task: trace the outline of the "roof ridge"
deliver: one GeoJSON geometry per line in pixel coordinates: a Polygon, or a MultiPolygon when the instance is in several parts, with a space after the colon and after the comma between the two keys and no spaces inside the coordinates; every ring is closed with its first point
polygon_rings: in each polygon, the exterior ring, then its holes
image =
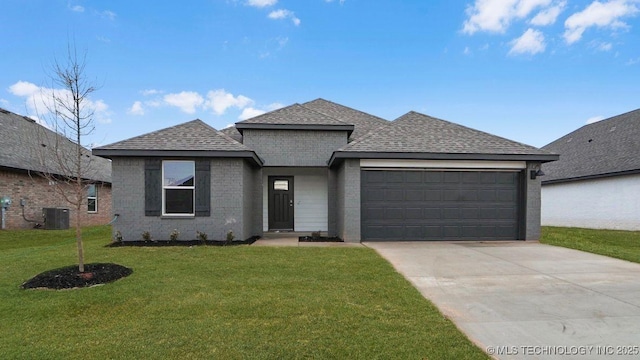
{"type": "Polygon", "coordinates": [[[388,120],[372,114],[347,106],[322,98],[317,98],[317,99],[309,101],[303,104],[303,105],[314,101],[321,100],[331,104],[346,108],[353,111],[366,115],[374,117],[383,121],[387,121],[388,123],[388,120]]]}
{"type": "Polygon", "coordinates": [[[323,116],[325,116],[337,121],[346,125],[355,125],[346,122],[334,117],[334,116],[318,111],[310,108],[306,106],[303,105],[305,104],[298,104],[301,106],[310,111],[314,112],[323,116]]]}
{"type": "Polygon", "coordinates": [[[237,122],[233,125],[235,128],[235,124],[248,122],[250,120],[254,120],[259,118],[264,117],[267,115],[282,111],[283,110],[297,105],[302,106],[301,104],[297,103],[293,103],[293,104],[276,109],[250,118],[245,119],[241,121],[237,122]]]}

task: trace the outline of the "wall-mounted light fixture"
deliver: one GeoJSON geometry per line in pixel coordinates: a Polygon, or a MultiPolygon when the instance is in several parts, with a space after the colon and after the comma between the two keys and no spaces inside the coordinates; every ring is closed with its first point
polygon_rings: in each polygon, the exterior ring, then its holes
{"type": "Polygon", "coordinates": [[[544,176],[545,174],[541,169],[541,168],[540,164],[535,164],[530,171],[530,179],[533,180],[540,176],[544,176]]]}

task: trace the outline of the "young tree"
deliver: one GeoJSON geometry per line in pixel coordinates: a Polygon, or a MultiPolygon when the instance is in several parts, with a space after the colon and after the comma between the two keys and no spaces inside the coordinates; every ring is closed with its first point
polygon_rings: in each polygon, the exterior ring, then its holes
{"type": "Polygon", "coordinates": [[[75,45],[71,44],[67,46],[67,53],[63,62],[55,59],[52,67],[51,80],[51,86],[41,94],[46,114],[46,124],[52,131],[42,128],[40,160],[44,170],[41,175],[47,179],[53,188],[74,211],[73,216],[76,237],[79,272],[84,273],[84,254],[81,225],[81,215],[87,203],[86,193],[95,172],[92,166],[90,152],[81,145],[83,137],[90,134],[94,131],[94,117],[95,105],[88,97],[97,90],[93,82],[88,80],[85,72],[86,60],[86,52],[79,58],[75,45]]]}

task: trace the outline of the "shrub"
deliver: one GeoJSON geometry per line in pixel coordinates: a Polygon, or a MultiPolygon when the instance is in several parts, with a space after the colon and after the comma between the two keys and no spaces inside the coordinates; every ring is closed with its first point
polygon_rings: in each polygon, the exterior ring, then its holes
{"type": "Polygon", "coordinates": [[[320,231],[315,231],[311,233],[311,235],[312,239],[316,240],[320,239],[321,235],[321,231],[319,230],[320,231]]]}
{"type": "Polygon", "coordinates": [[[114,242],[118,242],[118,243],[123,241],[123,237],[121,232],[120,231],[116,231],[115,235],[114,236],[114,242]]]}
{"type": "Polygon", "coordinates": [[[203,242],[206,242],[208,238],[208,235],[204,232],[197,231],[196,234],[197,239],[203,242]]]}
{"type": "Polygon", "coordinates": [[[152,239],[151,235],[149,231],[145,231],[142,233],[142,237],[144,241],[151,241],[152,239]]]}
{"type": "Polygon", "coordinates": [[[176,229],[175,229],[170,233],[169,237],[171,241],[177,241],[180,234],[180,232],[176,229]]]}
{"type": "Polygon", "coordinates": [[[229,230],[226,235],[226,241],[227,243],[231,243],[234,239],[235,237],[232,230],[229,230]]]}

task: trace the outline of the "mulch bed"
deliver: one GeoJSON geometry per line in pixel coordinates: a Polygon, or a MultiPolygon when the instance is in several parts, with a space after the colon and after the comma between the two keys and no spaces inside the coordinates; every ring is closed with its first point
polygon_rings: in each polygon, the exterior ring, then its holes
{"type": "Polygon", "coordinates": [[[248,245],[252,244],[259,239],[258,235],[245,240],[234,240],[230,242],[222,240],[208,240],[204,241],[198,240],[179,240],[173,241],[169,240],[133,241],[126,241],[114,242],[107,245],[107,247],[121,247],[126,246],[149,247],[183,246],[225,246],[248,245]]]}
{"type": "Polygon", "coordinates": [[[338,237],[325,237],[321,236],[319,237],[305,236],[301,236],[303,237],[299,237],[299,242],[344,242],[343,240],[338,237]]]}
{"type": "Polygon", "coordinates": [[[87,287],[109,283],[130,275],[134,270],[117,264],[109,263],[93,263],[91,264],[85,264],[85,273],[80,273],[77,265],[74,265],[47,271],[37,275],[21,285],[22,289],[54,289],[58,290],[87,287]]]}

